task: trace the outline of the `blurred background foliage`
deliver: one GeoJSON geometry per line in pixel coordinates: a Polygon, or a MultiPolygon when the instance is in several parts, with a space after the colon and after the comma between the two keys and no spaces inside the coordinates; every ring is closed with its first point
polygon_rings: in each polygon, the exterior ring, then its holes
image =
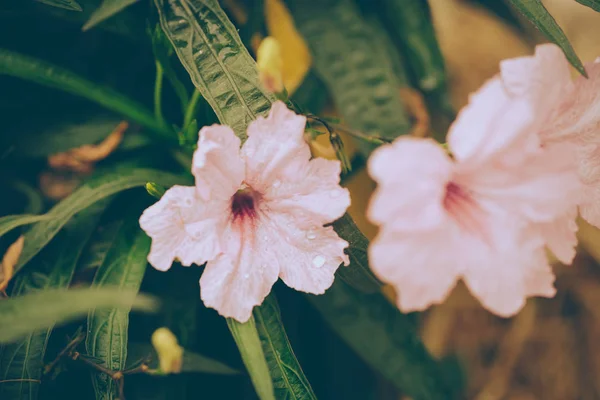
{"type": "MultiPolygon", "coordinates": [[[[174,268],[165,274],[146,267],[145,254],[150,242],[136,224],[141,211],[154,200],[140,187],[150,180],[164,186],[188,181],[190,147],[199,126],[220,122],[209,101],[198,95],[187,71],[195,60],[175,52],[159,26],[158,6],[147,0],[5,0],[0,3],[0,217],[0,255],[24,232],[27,245],[6,292],[11,299],[28,293],[42,296],[53,288],[117,285],[123,290],[151,294],[162,301],[158,313],[133,313],[95,298],[82,311],[53,328],[41,325],[20,340],[7,340],[0,350],[0,399],[117,399],[121,381],[126,399],[257,399],[256,376],[244,355],[244,329],[226,321],[200,303],[198,284],[201,268],[174,268]],[[69,343],[90,362],[112,371],[130,370],[149,353],[151,332],[162,326],[170,328],[186,351],[182,373],[165,376],[130,374],[122,381],[61,353],[69,343]],[[58,168],[49,157],[87,144],[98,144],[116,132],[120,140],[104,154],[75,168],[58,168]],[[9,230],[11,214],[42,214],[58,203],[51,220],[9,230]],[[94,84],[77,81],[68,92],[56,89],[61,67],[94,84]],[[47,74],[37,79],[27,78],[29,64],[40,65],[47,74]],[[81,184],[89,194],[67,204],[81,184]],[[157,78],[157,66],[165,75],[157,78]]],[[[384,286],[385,298],[377,293],[380,286],[362,273],[347,272],[324,297],[305,296],[277,285],[273,296],[254,315],[277,399],[547,399],[565,400],[600,398],[600,358],[595,339],[600,333],[597,231],[582,225],[581,238],[584,247],[573,269],[558,268],[558,298],[532,301],[513,321],[496,318],[480,308],[460,286],[446,303],[422,314],[402,315],[390,304],[394,294],[384,286]]],[[[236,28],[242,43],[253,57],[262,38],[273,35],[281,43],[286,88],[300,109],[328,118],[338,127],[354,169],[343,180],[352,193],[351,220],[338,222],[335,229],[353,239],[356,260],[364,260],[364,249],[377,230],[365,220],[364,211],[374,185],[364,170],[364,161],[374,143],[355,139],[353,129],[375,138],[391,139],[402,134],[430,135],[442,141],[449,124],[472,92],[497,72],[499,60],[531,53],[534,45],[551,37],[562,46],[576,68],[580,64],[571,44],[583,62],[600,56],[599,14],[571,0],[547,0],[543,2],[567,35],[543,19],[535,20],[545,37],[519,11],[539,1],[451,0],[234,0],[215,1],[156,1],[166,20],[170,3],[219,5],[236,28]]],[[[336,157],[326,134],[311,144],[315,156],[336,157]]],[[[6,330],[12,320],[8,304],[5,311],[0,305],[0,329],[6,330]]],[[[208,14],[196,13],[200,24],[222,26],[208,14]]],[[[39,297],[52,313],[51,297],[39,297]]],[[[207,73],[198,64],[196,74],[207,73]]]]}

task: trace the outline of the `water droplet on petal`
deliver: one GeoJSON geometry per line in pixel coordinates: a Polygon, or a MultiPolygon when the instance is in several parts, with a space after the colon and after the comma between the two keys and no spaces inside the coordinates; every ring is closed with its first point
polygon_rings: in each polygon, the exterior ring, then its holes
{"type": "Polygon", "coordinates": [[[316,234],[312,229],[307,231],[306,236],[307,239],[312,240],[316,238],[316,234]]]}
{"type": "Polygon", "coordinates": [[[275,188],[277,188],[281,186],[281,181],[277,180],[275,180],[272,185],[275,188]]]}
{"type": "Polygon", "coordinates": [[[250,273],[244,273],[243,276],[244,279],[248,279],[250,275],[248,274],[250,273]]]}
{"type": "Polygon", "coordinates": [[[323,256],[319,255],[318,255],[313,258],[312,263],[315,268],[320,268],[324,265],[326,260],[325,259],[323,256]]]}

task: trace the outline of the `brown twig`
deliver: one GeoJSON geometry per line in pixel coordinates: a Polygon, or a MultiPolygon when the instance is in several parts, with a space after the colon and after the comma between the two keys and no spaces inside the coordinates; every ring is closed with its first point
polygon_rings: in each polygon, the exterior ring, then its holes
{"type": "Polygon", "coordinates": [[[119,371],[114,371],[107,368],[95,362],[78,352],[74,351],[68,356],[74,361],[79,361],[97,371],[105,374],[112,378],[113,380],[117,381],[123,378],[123,372],[119,371]]]}
{"type": "Polygon", "coordinates": [[[85,333],[79,332],[56,357],[56,358],[44,367],[44,374],[48,374],[55,366],[64,356],[69,355],[69,357],[71,353],[85,338],[85,333]]]}

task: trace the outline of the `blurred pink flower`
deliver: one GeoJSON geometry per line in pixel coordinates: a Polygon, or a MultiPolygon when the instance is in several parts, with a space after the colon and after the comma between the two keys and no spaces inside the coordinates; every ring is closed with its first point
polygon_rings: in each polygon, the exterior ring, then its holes
{"type": "Polygon", "coordinates": [[[311,159],[309,147],[304,140],[305,117],[296,115],[281,102],[275,102],[267,118],[260,117],[249,125],[247,142],[240,148],[240,140],[229,127],[218,125],[202,128],[193,162],[192,171],[196,179],[196,187],[173,186],[155,205],[148,208],[140,218],[140,225],[153,240],[148,260],[158,270],[168,270],[175,258],[185,266],[207,263],[200,281],[201,296],[206,306],[214,308],[222,315],[244,322],[249,319],[253,307],[262,303],[279,276],[290,288],[320,295],[333,283],[335,272],[341,263],[349,264],[344,251],[348,243],[340,238],[328,224],[342,216],[350,203],[349,192],[339,185],[341,168],[340,163],[320,158],[311,159]]]}
{"type": "Polygon", "coordinates": [[[536,104],[527,96],[513,93],[498,75],[471,96],[469,104],[460,112],[448,135],[448,147],[452,158],[433,140],[402,138],[377,150],[369,160],[369,172],[378,184],[368,210],[368,217],[381,228],[369,251],[370,265],[376,274],[397,289],[399,308],[405,312],[425,309],[433,304],[443,302],[459,279],[463,279],[469,289],[487,309],[501,316],[512,316],[522,308],[528,296],[552,297],[555,293],[553,285],[554,278],[545,253],[546,244],[566,262],[570,262],[573,245],[564,241],[574,238],[572,226],[581,188],[571,147],[542,142],[538,133],[541,123],[536,104]]]}
{"type": "Polygon", "coordinates": [[[560,48],[552,44],[537,46],[535,56],[506,60],[501,65],[502,78],[508,90],[515,95],[528,97],[535,106],[535,112],[539,124],[537,128],[543,144],[549,145],[553,144],[572,148],[578,164],[580,178],[583,184],[583,192],[579,206],[582,217],[595,226],[600,227],[600,64],[597,62],[585,64],[589,79],[578,75],[574,82],[571,78],[569,63],[560,48]]]}

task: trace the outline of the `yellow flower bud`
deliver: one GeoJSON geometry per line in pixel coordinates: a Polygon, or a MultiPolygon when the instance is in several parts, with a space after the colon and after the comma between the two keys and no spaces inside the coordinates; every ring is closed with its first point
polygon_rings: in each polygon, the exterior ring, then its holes
{"type": "Polygon", "coordinates": [[[272,37],[266,37],[261,43],[257,51],[257,63],[261,84],[268,90],[275,93],[279,93],[284,91],[282,72],[283,64],[280,47],[278,41],[272,37]]]}
{"type": "Polygon", "coordinates": [[[162,327],[156,330],[153,334],[151,340],[154,347],[158,355],[160,371],[167,374],[172,373],[178,373],[181,371],[183,354],[183,348],[179,345],[176,336],[167,328],[162,327]]]}

